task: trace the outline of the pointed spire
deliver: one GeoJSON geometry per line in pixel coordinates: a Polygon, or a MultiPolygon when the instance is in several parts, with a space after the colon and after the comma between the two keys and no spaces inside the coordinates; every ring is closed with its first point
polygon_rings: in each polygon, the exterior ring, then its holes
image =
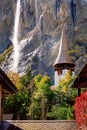
{"type": "Polygon", "coordinates": [[[74,64],[71,60],[71,59],[68,53],[68,43],[67,38],[65,33],[66,25],[65,23],[62,30],[62,32],[61,36],[62,34],[61,38],[59,52],[57,58],[54,64],[55,69],[57,72],[57,69],[60,74],[62,73],[62,69],[69,69],[73,70],[75,65],[74,64]]]}

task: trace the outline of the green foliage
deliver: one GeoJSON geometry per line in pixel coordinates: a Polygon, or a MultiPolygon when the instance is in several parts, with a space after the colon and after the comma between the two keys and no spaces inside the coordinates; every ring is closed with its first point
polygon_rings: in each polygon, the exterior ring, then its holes
{"type": "Polygon", "coordinates": [[[10,78],[17,86],[18,88],[21,84],[21,86],[17,94],[13,95],[9,95],[11,96],[5,98],[4,103],[4,112],[7,113],[12,113],[14,114],[13,119],[19,119],[17,118],[22,119],[27,119],[27,110],[31,102],[31,93],[32,95],[31,91],[33,84],[32,85],[33,81],[33,80],[32,78],[30,68],[27,72],[27,74],[23,77],[27,77],[27,81],[26,83],[24,79],[24,83],[22,79],[20,83],[20,78],[18,74],[14,72],[11,72],[8,74],[10,78]]]}
{"type": "MultiPolygon", "coordinates": [[[[50,88],[52,83],[51,78],[47,75],[43,76],[39,74],[33,78],[30,69],[28,69],[27,73],[21,79],[21,87],[16,95],[11,95],[7,98],[5,98],[4,112],[7,113],[12,113],[14,114],[13,119],[42,119],[40,120],[47,119],[68,119],[72,119],[74,118],[73,113],[73,106],[76,94],[77,94],[76,90],[73,90],[71,87],[70,89],[70,85],[75,77],[71,76],[71,72],[69,70],[67,73],[65,77],[60,81],[59,85],[56,90],[51,90],[50,88]]],[[[19,76],[14,74],[15,73],[10,73],[10,78],[16,83],[19,78],[19,76]],[[14,77],[15,75],[15,79],[14,77]]]]}
{"type": "Polygon", "coordinates": [[[2,63],[5,59],[5,57],[0,56],[0,63],[2,63]]]}
{"type": "Polygon", "coordinates": [[[48,94],[50,91],[51,81],[50,77],[46,75],[47,76],[42,77],[41,75],[37,75],[35,78],[35,84],[37,91],[37,95],[39,92],[39,96],[41,96],[41,93],[45,95],[49,95],[48,94]]]}
{"type": "Polygon", "coordinates": [[[34,101],[33,101],[29,108],[29,112],[28,115],[30,118],[31,119],[36,119],[34,120],[39,119],[40,119],[41,112],[40,108],[41,110],[39,103],[40,102],[34,101]]]}
{"type": "Polygon", "coordinates": [[[27,90],[25,88],[21,88],[18,92],[18,93],[14,95],[10,95],[7,99],[7,97],[5,97],[4,102],[4,113],[13,113],[14,114],[13,119],[19,119],[17,118],[22,119],[26,119],[27,117],[27,108],[29,103],[28,94],[27,90]]]}
{"type": "Polygon", "coordinates": [[[59,91],[57,92],[65,97],[71,99],[69,100],[74,99],[75,99],[76,95],[77,97],[77,93],[76,89],[71,88],[71,85],[75,78],[74,74],[73,76],[72,73],[69,69],[69,72],[68,70],[64,78],[60,80],[59,85],[57,87],[56,91],[59,91]]]}
{"type": "Polygon", "coordinates": [[[49,111],[48,116],[50,119],[63,120],[70,120],[74,118],[72,112],[73,114],[73,107],[68,106],[63,104],[63,106],[53,106],[52,108],[52,112],[50,112],[49,111]]]}
{"type": "Polygon", "coordinates": [[[71,75],[71,71],[68,71],[63,79],[60,80],[62,81],[60,81],[58,86],[57,86],[55,91],[56,95],[56,101],[57,99],[56,105],[52,107],[52,109],[50,113],[48,113],[48,117],[52,119],[56,119],[61,120],[65,119],[69,120],[70,119],[74,119],[74,113],[73,115],[74,111],[73,107],[75,100],[75,99],[77,95],[77,91],[74,89],[70,87],[75,77],[71,75]]]}
{"type": "Polygon", "coordinates": [[[33,94],[32,100],[29,110],[29,114],[27,114],[31,117],[29,118],[36,119],[47,119],[47,114],[48,112],[51,108],[52,101],[54,96],[54,92],[50,90],[51,82],[51,81],[50,77],[46,75],[47,76],[37,75],[35,78],[35,88],[36,88],[33,94]]]}
{"type": "Polygon", "coordinates": [[[0,55],[0,63],[1,63],[6,60],[6,56],[7,56],[12,52],[13,46],[10,47],[1,54],[0,55]]]}
{"type": "Polygon", "coordinates": [[[31,71],[29,67],[26,73],[26,75],[22,76],[21,79],[21,83],[25,86],[27,87],[28,84],[30,84],[30,82],[32,79],[33,78],[31,72],[31,71]]]}
{"type": "Polygon", "coordinates": [[[69,50],[69,54],[70,54],[73,61],[76,61],[82,54],[81,50],[82,52],[83,50],[83,46],[82,48],[83,43],[81,43],[77,42],[71,50],[69,50]],[[80,44],[81,44],[81,45],[80,46],[80,44]]]}

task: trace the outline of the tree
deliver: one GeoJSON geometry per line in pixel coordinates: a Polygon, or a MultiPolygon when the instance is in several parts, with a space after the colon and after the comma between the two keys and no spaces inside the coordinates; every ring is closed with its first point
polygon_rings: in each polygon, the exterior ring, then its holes
{"type": "Polygon", "coordinates": [[[71,89],[71,85],[73,81],[75,78],[75,76],[71,74],[73,73],[69,70],[68,70],[64,78],[60,80],[59,85],[58,85],[56,90],[59,94],[63,96],[63,100],[64,99],[68,101],[71,101],[73,98],[74,100],[77,95],[77,90],[72,88],[71,89]]]}
{"type": "Polygon", "coordinates": [[[4,112],[7,113],[12,113],[14,114],[13,119],[19,119],[17,118],[22,119],[27,119],[27,110],[29,106],[31,103],[31,99],[33,91],[32,89],[34,88],[34,83],[32,77],[32,75],[30,69],[26,71],[28,72],[22,77],[21,76],[21,81],[20,78],[19,74],[15,73],[16,72],[11,72],[8,74],[10,78],[15,84],[18,88],[20,88],[18,92],[19,93],[17,93],[14,95],[10,95],[9,97],[5,97],[4,104],[4,112]],[[20,86],[22,87],[19,87],[20,86]]]}
{"type": "Polygon", "coordinates": [[[27,89],[27,87],[30,83],[33,78],[30,68],[28,68],[26,72],[26,74],[21,77],[21,82],[27,89]]]}
{"type": "Polygon", "coordinates": [[[28,97],[28,93],[26,89],[22,87],[19,91],[17,91],[19,92],[14,95],[9,95],[9,97],[5,97],[4,106],[4,113],[13,113],[13,119],[27,119],[27,110],[29,102],[28,97]]]}
{"type": "Polygon", "coordinates": [[[51,81],[51,80],[49,76],[47,75],[43,76],[41,75],[37,75],[35,78],[35,88],[36,88],[34,92],[34,94],[32,98],[32,102],[29,109],[29,116],[33,118],[31,119],[47,119],[47,114],[49,110],[50,112],[51,106],[52,101],[53,99],[54,93],[51,89],[50,91],[51,81]],[[39,113],[41,114],[38,114],[39,113]]]}
{"type": "Polygon", "coordinates": [[[20,75],[18,73],[11,71],[8,73],[8,76],[10,79],[15,85],[19,90],[22,86],[20,79],[20,75]]]}
{"type": "Polygon", "coordinates": [[[70,70],[68,71],[67,72],[64,78],[62,79],[61,80],[55,90],[56,96],[56,104],[52,106],[51,112],[48,113],[48,117],[51,119],[60,119],[58,120],[62,119],[60,120],[65,119],[74,119],[74,110],[73,106],[75,101],[75,97],[77,96],[77,91],[74,89],[70,87],[72,82],[73,82],[73,81],[75,77],[72,75],[71,76],[71,72],[70,70]]]}

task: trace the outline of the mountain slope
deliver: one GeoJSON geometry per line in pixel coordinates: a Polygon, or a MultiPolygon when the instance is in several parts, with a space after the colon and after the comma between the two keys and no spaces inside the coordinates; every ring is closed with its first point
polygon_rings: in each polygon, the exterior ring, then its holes
{"type": "MultiPolygon", "coordinates": [[[[63,24],[66,23],[67,25],[66,33],[68,41],[69,41],[69,49],[71,49],[70,53],[75,62],[80,56],[85,54],[85,49],[87,41],[87,14],[86,12],[87,4],[86,0],[52,0],[54,1],[46,0],[21,0],[21,11],[20,22],[19,47],[20,55],[19,60],[18,71],[21,75],[24,74],[28,67],[29,65],[33,71],[32,71],[34,75],[40,73],[44,74],[45,72],[53,77],[53,66],[52,66],[55,60],[58,53],[60,39],[61,37],[61,32],[63,24]]],[[[1,20],[0,23],[0,51],[1,53],[12,44],[9,38],[9,36],[11,40],[14,19],[14,15],[16,6],[16,0],[4,0],[2,1],[4,2],[0,1],[0,8],[1,6],[0,13],[1,20]]],[[[6,72],[10,71],[13,65],[13,53],[12,51],[10,55],[6,57],[6,62],[3,63],[2,67],[6,72]]]]}

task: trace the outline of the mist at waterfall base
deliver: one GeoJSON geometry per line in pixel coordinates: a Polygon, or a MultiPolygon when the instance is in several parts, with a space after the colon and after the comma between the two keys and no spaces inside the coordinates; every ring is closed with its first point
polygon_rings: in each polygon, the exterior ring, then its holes
{"type": "Polygon", "coordinates": [[[13,71],[17,72],[19,60],[19,44],[18,46],[19,42],[19,39],[18,41],[19,34],[18,36],[19,32],[20,29],[19,28],[20,12],[20,0],[17,0],[16,10],[15,15],[14,24],[13,33],[12,40],[14,48],[13,60],[13,64],[12,69],[13,71]]]}

